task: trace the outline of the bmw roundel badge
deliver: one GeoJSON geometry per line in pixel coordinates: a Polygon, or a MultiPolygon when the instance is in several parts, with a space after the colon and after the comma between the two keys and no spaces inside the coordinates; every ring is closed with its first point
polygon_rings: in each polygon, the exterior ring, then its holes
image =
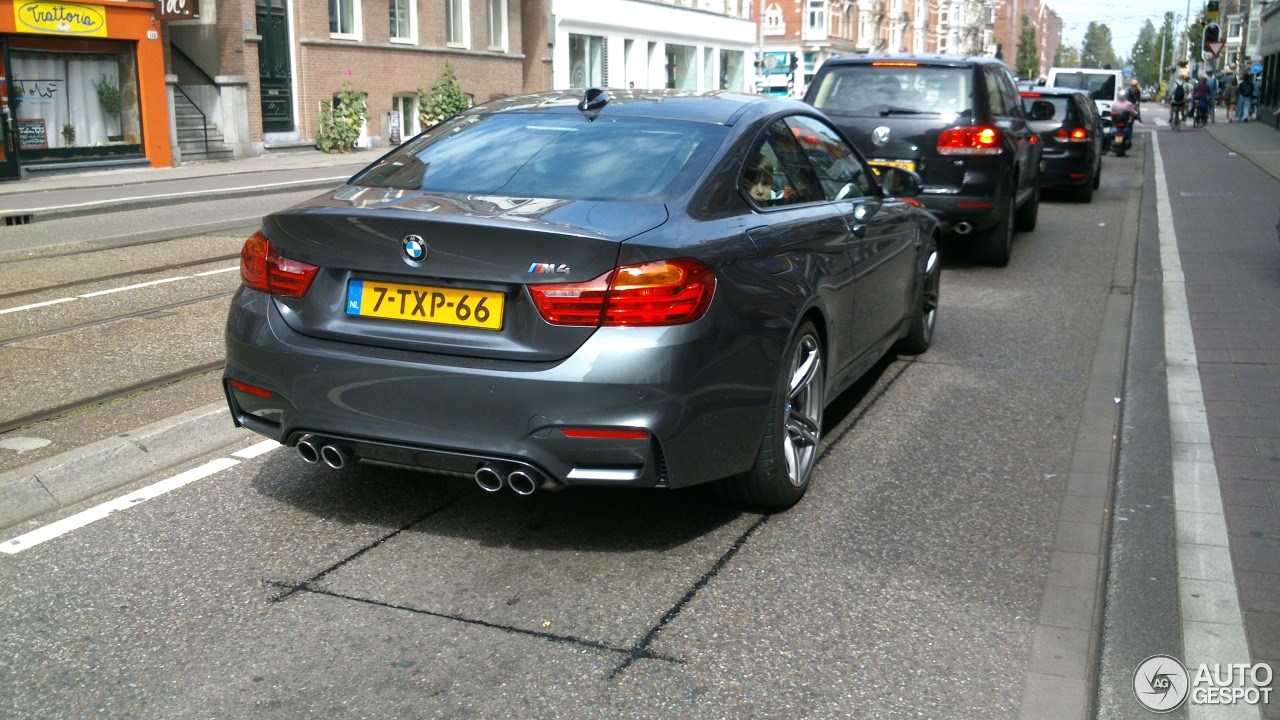
{"type": "Polygon", "coordinates": [[[881,126],[874,129],[872,133],[872,143],[878,147],[886,145],[889,141],[891,132],[890,128],[886,126],[881,126]]]}
{"type": "Polygon", "coordinates": [[[413,262],[420,262],[426,259],[428,253],[426,244],[422,237],[417,235],[406,235],[402,242],[402,248],[406,258],[413,262]]]}

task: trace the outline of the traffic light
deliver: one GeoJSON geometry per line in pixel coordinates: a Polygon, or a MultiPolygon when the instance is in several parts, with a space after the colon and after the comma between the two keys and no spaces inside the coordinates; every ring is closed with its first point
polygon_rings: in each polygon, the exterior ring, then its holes
{"type": "Polygon", "coordinates": [[[1215,19],[1218,17],[1220,9],[1220,4],[1219,0],[1208,0],[1206,7],[1206,13],[1208,18],[1215,19]]]}
{"type": "Polygon", "coordinates": [[[1216,23],[1212,23],[1205,26],[1203,31],[1202,48],[1205,53],[1212,57],[1217,57],[1218,53],[1221,49],[1211,45],[1218,43],[1220,38],[1220,26],[1216,23]]]}

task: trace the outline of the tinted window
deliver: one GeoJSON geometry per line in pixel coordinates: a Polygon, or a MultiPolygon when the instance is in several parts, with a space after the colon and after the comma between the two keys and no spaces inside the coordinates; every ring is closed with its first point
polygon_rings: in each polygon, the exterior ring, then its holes
{"type": "Polygon", "coordinates": [[[1115,98],[1116,86],[1116,76],[1112,73],[1061,73],[1056,75],[1053,84],[1057,87],[1064,87],[1084,90],[1093,100],[1111,100],[1115,98]]]}
{"type": "Polygon", "coordinates": [[[740,186],[744,192],[755,204],[764,207],[826,200],[820,181],[809,162],[800,140],[784,121],[777,121],[769,128],[761,142],[749,157],[740,181],[740,186]]]}
{"type": "Polygon", "coordinates": [[[1060,96],[1045,96],[1031,95],[1022,97],[1022,105],[1029,118],[1036,120],[1050,120],[1062,122],[1076,119],[1076,108],[1070,97],[1060,96]],[[1038,117],[1033,114],[1032,107],[1037,103],[1045,103],[1053,108],[1053,117],[1038,117]]]}
{"type": "Polygon", "coordinates": [[[816,119],[802,116],[793,116],[786,121],[806,154],[817,177],[826,200],[833,200],[868,196],[872,194],[872,183],[867,169],[859,160],[852,148],[830,127],[816,119]]]}
{"type": "Polygon", "coordinates": [[[1012,113],[998,75],[993,69],[987,68],[983,75],[985,82],[989,106],[993,115],[1008,116],[1012,113]]]}
{"type": "Polygon", "coordinates": [[[898,114],[962,115],[971,111],[972,73],[968,69],[936,66],[889,64],[881,65],[862,64],[831,67],[821,76],[812,104],[826,112],[839,115],[881,117],[898,114]]]}
{"type": "Polygon", "coordinates": [[[719,126],[700,123],[634,118],[599,117],[593,122],[580,115],[510,114],[460,116],[422,135],[351,181],[357,185],[455,193],[605,200],[657,199],[681,192],[700,173],[725,131],[719,126]]]}

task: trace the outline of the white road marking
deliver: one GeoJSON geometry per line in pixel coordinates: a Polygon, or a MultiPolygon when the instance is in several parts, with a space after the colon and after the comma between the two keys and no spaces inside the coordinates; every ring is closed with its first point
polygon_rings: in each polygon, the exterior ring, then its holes
{"type": "Polygon", "coordinates": [[[1,315],[30,310],[73,301],[80,299],[86,299],[178,281],[230,272],[239,271],[239,264],[235,266],[199,273],[189,276],[180,276],[131,285],[88,293],[74,297],[69,297],[0,310],[1,315]]]}
{"type": "MultiPolygon", "coordinates": [[[[1175,460],[1172,464],[1179,596],[1182,616],[1183,662],[1189,669],[1204,664],[1250,663],[1250,655],[1238,598],[1221,495],[1200,378],[1183,273],[1158,134],[1152,134],[1163,289],[1166,369],[1171,441],[1175,460]]],[[[1218,706],[1190,704],[1187,713],[1192,720],[1212,717],[1257,720],[1261,713],[1255,705],[1218,706]]]]}
{"type": "Polygon", "coordinates": [[[177,276],[175,277],[167,278],[126,286],[79,295],[78,298],[86,299],[120,292],[163,284],[183,280],[190,279],[190,276],[177,276]]]}
{"type": "MultiPolygon", "coordinates": [[[[128,197],[102,201],[97,201],[24,209],[19,209],[4,211],[8,214],[30,214],[79,208],[108,207],[135,200],[157,200],[201,196],[216,196],[224,193],[207,190],[197,190],[174,193],[128,197]]],[[[343,183],[350,179],[349,174],[338,177],[310,179],[237,187],[233,191],[247,191],[263,189],[288,188],[292,186],[325,182],[343,183]]]]}
{"type": "Polygon", "coordinates": [[[0,552],[13,555],[59,537],[96,521],[138,505],[196,481],[213,475],[240,464],[239,458],[246,460],[258,457],[280,447],[278,442],[266,440],[233,453],[231,457],[219,458],[136,491],[55,522],[0,544],[0,552]]]}

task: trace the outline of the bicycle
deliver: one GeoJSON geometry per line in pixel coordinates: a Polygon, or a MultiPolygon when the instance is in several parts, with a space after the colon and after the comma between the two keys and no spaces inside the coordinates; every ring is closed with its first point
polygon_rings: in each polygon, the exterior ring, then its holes
{"type": "Polygon", "coordinates": [[[1171,126],[1173,127],[1175,131],[1179,131],[1184,120],[1185,108],[1185,104],[1173,106],[1170,121],[1171,126]]]}

